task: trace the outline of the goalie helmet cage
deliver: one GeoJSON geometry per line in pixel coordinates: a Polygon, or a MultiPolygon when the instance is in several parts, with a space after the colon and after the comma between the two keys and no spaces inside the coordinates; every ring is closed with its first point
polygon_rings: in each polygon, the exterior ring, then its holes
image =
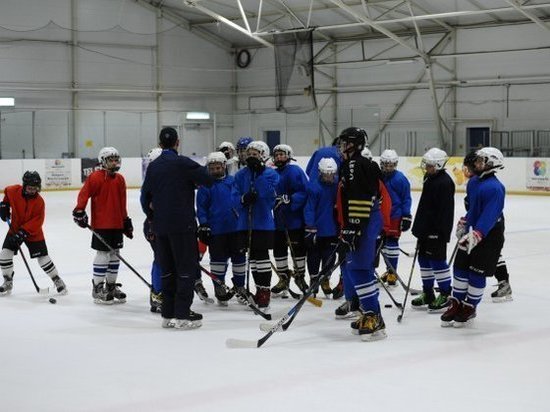
{"type": "Polygon", "coordinates": [[[304,113],[317,109],[314,82],[313,57],[313,30],[303,31],[304,32],[281,33],[273,34],[273,38],[275,58],[275,65],[277,93],[277,111],[293,114],[304,113]]]}

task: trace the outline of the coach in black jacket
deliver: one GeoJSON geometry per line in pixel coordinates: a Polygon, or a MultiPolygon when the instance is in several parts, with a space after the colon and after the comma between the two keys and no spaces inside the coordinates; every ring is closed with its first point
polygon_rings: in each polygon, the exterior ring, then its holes
{"type": "Polygon", "coordinates": [[[160,133],[159,144],[163,151],[161,155],[148,166],[141,192],[141,203],[143,211],[153,223],[153,231],[156,237],[158,257],[162,272],[162,290],[163,294],[162,315],[162,326],[166,328],[193,329],[201,326],[202,315],[189,310],[193,300],[194,282],[199,271],[198,264],[198,252],[196,235],[195,188],[199,185],[210,186],[214,181],[207,173],[206,169],[187,157],[178,155],[179,138],[174,128],[163,128],[160,133]]]}

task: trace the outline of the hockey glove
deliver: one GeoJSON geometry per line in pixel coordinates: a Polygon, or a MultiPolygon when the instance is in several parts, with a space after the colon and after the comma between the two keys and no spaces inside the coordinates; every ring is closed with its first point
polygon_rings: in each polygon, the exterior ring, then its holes
{"type": "Polygon", "coordinates": [[[82,228],[87,228],[88,224],[88,218],[87,214],[85,210],[75,210],[77,209],[73,210],[73,219],[76,224],[82,228]]]}
{"type": "Polygon", "coordinates": [[[14,249],[18,249],[25,240],[29,235],[29,234],[26,230],[20,229],[19,231],[14,234],[6,236],[7,243],[11,245],[14,249]]]}
{"type": "Polygon", "coordinates": [[[256,174],[260,174],[264,171],[265,167],[264,163],[258,158],[254,157],[251,156],[246,159],[246,163],[249,168],[256,174]]]}
{"type": "Polygon", "coordinates": [[[133,230],[134,230],[131,218],[130,217],[126,217],[123,222],[123,234],[130,239],[133,239],[133,230]]]}
{"type": "Polygon", "coordinates": [[[291,201],[290,197],[287,194],[283,194],[276,197],[276,203],[274,209],[275,210],[281,206],[282,205],[289,205],[291,201]]]}
{"type": "Polygon", "coordinates": [[[145,237],[148,242],[153,242],[155,239],[155,235],[153,231],[153,227],[152,226],[153,224],[151,220],[147,219],[144,224],[144,233],[145,237]]]}
{"type": "Polygon", "coordinates": [[[211,228],[207,225],[201,225],[198,227],[197,234],[198,238],[200,242],[204,243],[205,245],[209,245],[209,243],[211,235],[211,228]]]}
{"type": "Polygon", "coordinates": [[[405,232],[409,230],[411,226],[412,222],[412,217],[411,215],[407,215],[402,217],[400,225],[400,230],[403,232],[405,232]]]}
{"type": "Polygon", "coordinates": [[[241,202],[243,206],[249,206],[255,204],[255,203],[257,199],[257,193],[252,191],[250,191],[246,193],[241,197],[241,202]]]}
{"type": "Polygon", "coordinates": [[[344,253],[344,254],[350,252],[354,251],[358,245],[361,234],[360,229],[353,227],[347,227],[342,229],[340,239],[339,248],[339,252],[344,253]]]}
{"type": "Polygon", "coordinates": [[[467,221],[465,217],[461,217],[457,223],[455,233],[457,239],[461,239],[467,232],[466,226],[467,222],[467,221]]]}
{"type": "Polygon", "coordinates": [[[305,229],[305,233],[304,240],[306,249],[311,249],[315,246],[316,242],[316,239],[317,229],[312,227],[306,227],[305,229]]]}
{"type": "Polygon", "coordinates": [[[483,237],[482,233],[477,230],[470,230],[467,234],[463,235],[459,241],[459,248],[466,251],[468,255],[473,249],[482,241],[483,237]]]}
{"type": "Polygon", "coordinates": [[[2,219],[5,223],[9,218],[10,220],[11,215],[10,208],[10,204],[6,202],[0,202],[0,219],[2,219]]]}

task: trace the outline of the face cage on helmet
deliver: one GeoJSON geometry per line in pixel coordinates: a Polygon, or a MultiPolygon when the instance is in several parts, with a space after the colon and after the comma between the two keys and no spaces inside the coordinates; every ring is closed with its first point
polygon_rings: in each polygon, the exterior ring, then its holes
{"type": "Polygon", "coordinates": [[[209,175],[217,179],[220,179],[226,176],[226,164],[221,162],[215,161],[217,162],[211,162],[207,164],[207,168],[209,175]],[[219,172],[214,173],[214,172],[211,168],[212,165],[221,165],[221,172],[217,173],[219,172]]]}
{"type": "Polygon", "coordinates": [[[121,164],[121,159],[119,155],[111,155],[103,158],[102,163],[102,167],[107,170],[112,172],[116,172],[121,169],[120,168],[121,164]],[[109,168],[109,162],[111,162],[112,161],[116,161],[115,165],[109,168]]]}

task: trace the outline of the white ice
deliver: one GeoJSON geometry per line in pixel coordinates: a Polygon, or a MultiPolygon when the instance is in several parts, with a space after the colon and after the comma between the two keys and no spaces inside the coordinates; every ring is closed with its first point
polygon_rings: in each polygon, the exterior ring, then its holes
{"type": "MultiPolygon", "coordinates": [[[[473,327],[461,330],[440,328],[438,315],[411,310],[408,304],[402,324],[397,323],[397,308],[383,308],[388,339],[366,344],[350,333],[349,321],[336,321],[332,313],[341,302],[323,299],[323,308],[306,305],[288,331],[273,335],[261,349],[227,349],[226,338],[258,339],[265,334],[257,329],[261,319],[233,301],[227,309],[195,300],[193,309],[204,314],[203,328],[191,331],[161,330],[159,314],[149,313],[148,291],[137,277],[122,264],[119,279],[129,296],[127,304],[104,307],[91,302],[91,276],[93,252],[90,248],[90,232],[77,227],[70,218],[77,192],[44,192],[47,208],[45,231],[50,254],[71,291],[54,305],[35,292],[20,256],[16,257],[13,295],[0,298],[0,411],[332,411],[336,410],[421,411],[550,411],[550,310],[550,279],[548,275],[550,228],[550,197],[509,196],[506,203],[507,233],[504,253],[510,270],[514,301],[508,303],[492,304],[489,294],[494,290],[495,278],[490,278],[473,327]]],[[[143,215],[139,209],[137,189],[129,191],[129,210],[136,227],[135,240],[127,241],[121,255],[148,280],[152,253],[140,232],[143,215]]],[[[52,285],[33,259],[30,265],[41,287],[52,285]]],[[[409,275],[412,259],[401,255],[399,269],[405,279],[409,275]]],[[[273,311],[289,308],[296,300],[272,300],[273,311]]],[[[408,232],[401,241],[402,248],[412,253],[415,241],[408,232]]],[[[463,194],[456,194],[457,216],[461,215],[463,194]]],[[[419,268],[414,269],[413,286],[420,287],[419,268]]],[[[400,301],[405,293],[396,287],[393,292],[400,301]]],[[[381,304],[389,303],[389,298],[380,290],[381,304]]],[[[3,225],[0,232],[2,240],[7,228],[3,225]]],[[[213,286],[205,279],[211,295],[213,286]]]]}

